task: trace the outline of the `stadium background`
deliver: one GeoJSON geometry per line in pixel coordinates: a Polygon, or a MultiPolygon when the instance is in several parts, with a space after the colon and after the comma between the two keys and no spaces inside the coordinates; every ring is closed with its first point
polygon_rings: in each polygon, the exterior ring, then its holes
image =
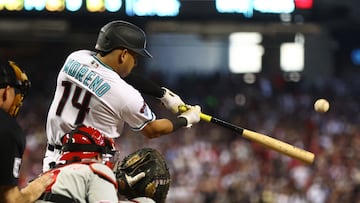
{"type": "MultiPolygon", "coordinates": [[[[360,84],[358,79],[360,67],[356,50],[360,47],[359,2],[355,1],[316,0],[310,9],[297,9],[290,14],[292,21],[282,22],[280,14],[256,13],[250,18],[240,13],[217,14],[214,9],[214,1],[202,1],[182,0],[179,15],[174,17],[144,16],[128,16],[123,8],[117,12],[88,12],[84,9],[77,12],[61,11],[9,11],[0,2],[0,54],[16,61],[26,69],[32,81],[33,87],[18,118],[27,135],[27,147],[23,165],[22,185],[40,173],[42,159],[46,145],[45,126],[46,113],[54,90],[57,72],[68,53],[78,49],[93,49],[99,27],[111,20],[124,19],[137,24],[146,30],[149,37],[148,46],[155,58],[141,60],[137,71],[175,91],[189,104],[200,104],[205,112],[246,128],[266,134],[316,153],[316,162],[309,166],[248,141],[233,133],[208,123],[202,122],[192,127],[155,140],[148,140],[126,128],[116,143],[124,156],[142,146],[150,146],[160,150],[167,158],[172,177],[172,183],[168,198],[169,203],[258,202],[280,203],[295,202],[326,203],[331,202],[360,202],[360,163],[359,98],[360,84]],[[262,57],[262,71],[253,75],[257,79],[251,84],[244,81],[244,75],[229,72],[227,60],[227,39],[229,32],[260,31],[263,35],[262,45],[265,51],[262,57]],[[305,37],[305,65],[299,81],[289,81],[289,74],[282,71],[279,65],[279,47],[282,42],[294,40],[295,33],[302,33],[305,37]],[[329,99],[331,105],[329,113],[321,114],[314,112],[312,105],[315,100],[320,97],[329,99]]],[[[161,117],[168,114],[154,99],[146,97],[153,110],[161,117]]]]}

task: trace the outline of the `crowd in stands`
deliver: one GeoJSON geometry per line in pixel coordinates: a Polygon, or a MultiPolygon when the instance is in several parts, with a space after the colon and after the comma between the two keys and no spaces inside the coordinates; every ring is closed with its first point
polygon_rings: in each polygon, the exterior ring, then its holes
{"type": "MultiPolygon", "coordinates": [[[[286,82],[281,76],[269,78],[259,75],[254,84],[245,84],[240,75],[225,75],[217,74],[201,76],[201,75],[188,74],[179,77],[168,87],[180,95],[187,104],[200,104],[203,112],[212,115],[249,130],[259,132],[312,152],[316,155],[314,163],[309,165],[269,149],[252,141],[246,139],[234,132],[203,121],[187,129],[182,129],[172,134],[156,139],[149,140],[126,127],[121,137],[115,141],[123,157],[141,147],[148,146],[160,150],[166,158],[170,171],[172,180],[167,202],[172,203],[338,203],[360,203],[360,110],[359,85],[356,77],[320,79],[315,82],[286,82]],[[327,98],[330,103],[330,110],[325,113],[314,112],[313,104],[317,98],[327,98]]],[[[27,101],[19,119],[27,134],[27,147],[22,170],[22,184],[25,184],[40,173],[42,168],[42,160],[46,146],[45,121],[51,95],[37,94],[27,101]]],[[[149,104],[158,117],[169,114],[155,99],[146,97],[149,104]]]]}

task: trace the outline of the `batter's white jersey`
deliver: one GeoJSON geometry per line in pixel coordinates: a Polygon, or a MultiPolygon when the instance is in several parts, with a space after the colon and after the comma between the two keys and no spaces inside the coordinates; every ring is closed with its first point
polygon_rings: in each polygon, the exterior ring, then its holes
{"type": "MultiPolygon", "coordinates": [[[[156,119],[154,114],[146,103],[141,95],[137,90],[127,83],[114,71],[95,57],[95,53],[88,50],[81,50],[71,53],[68,57],[58,75],[55,94],[48,113],[46,127],[46,131],[48,143],[52,145],[61,145],[61,138],[64,134],[70,132],[78,124],[82,124],[96,128],[106,136],[113,138],[119,137],[125,121],[133,130],[141,130],[147,123],[156,119]]],[[[48,167],[48,163],[55,161],[59,154],[57,149],[54,153],[47,150],[44,161],[44,172],[48,167]]]]}

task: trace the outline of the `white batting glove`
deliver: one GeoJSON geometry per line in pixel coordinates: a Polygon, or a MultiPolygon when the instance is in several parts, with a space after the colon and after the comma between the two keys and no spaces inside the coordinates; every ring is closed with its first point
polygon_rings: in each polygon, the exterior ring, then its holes
{"type": "Polygon", "coordinates": [[[163,97],[161,98],[159,98],[161,102],[167,109],[172,111],[174,113],[178,113],[179,111],[178,107],[185,104],[179,96],[168,89],[164,87],[161,88],[165,91],[163,92],[165,92],[163,97]]]}
{"type": "Polygon", "coordinates": [[[201,107],[198,105],[193,106],[187,105],[186,106],[187,110],[179,115],[178,117],[182,117],[186,119],[187,121],[187,125],[186,127],[188,128],[192,126],[192,124],[198,123],[200,121],[201,107]]]}

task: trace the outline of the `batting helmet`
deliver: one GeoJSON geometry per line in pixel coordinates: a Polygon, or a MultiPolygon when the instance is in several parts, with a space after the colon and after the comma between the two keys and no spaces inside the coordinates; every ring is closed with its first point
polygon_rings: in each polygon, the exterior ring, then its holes
{"type": "Polygon", "coordinates": [[[24,98],[27,93],[29,88],[31,84],[26,74],[15,62],[11,61],[5,61],[1,60],[0,65],[0,88],[4,88],[9,85],[10,86],[15,88],[20,91],[16,95],[12,104],[8,111],[9,114],[14,117],[18,114],[19,110],[23,103],[24,98]]]}
{"type": "Polygon", "coordinates": [[[80,161],[85,158],[93,158],[100,154],[102,155],[113,154],[115,147],[113,139],[105,137],[104,135],[95,128],[82,125],[80,125],[73,130],[69,133],[65,134],[62,138],[62,145],[63,143],[62,151],[63,153],[59,160],[62,160],[72,162],[76,161],[80,161]]]}
{"type": "Polygon", "coordinates": [[[102,27],[99,33],[96,44],[95,49],[99,51],[108,52],[118,48],[126,48],[142,56],[151,58],[152,56],[146,49],[146,36],[144,31],[135,25],[131,23],[125,21],[117,20],[118,21],[113,21],[109,23],[102,27]]]}

